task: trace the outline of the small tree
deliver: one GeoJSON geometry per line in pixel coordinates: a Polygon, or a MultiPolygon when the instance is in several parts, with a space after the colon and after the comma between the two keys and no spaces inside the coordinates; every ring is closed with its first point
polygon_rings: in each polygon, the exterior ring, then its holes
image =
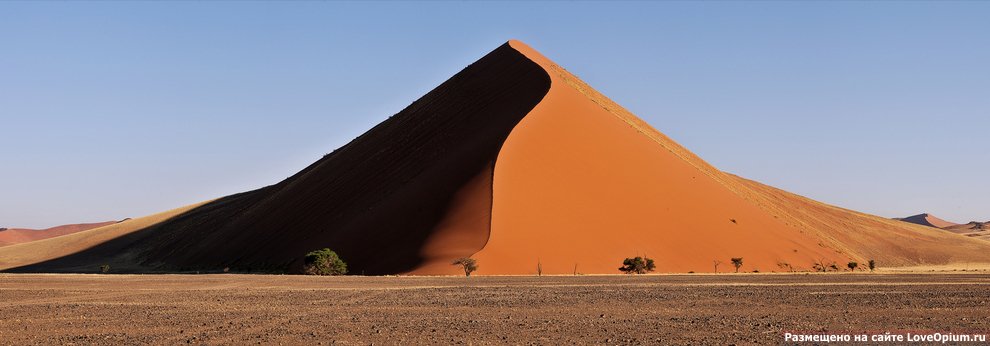
{"type": "Polygon", "coordinates": [[[740,268],[743,264],[743,258],[731,258],[731,261],[733,265],[735,267],[735,271],[737,274],[740,268]]]}
{"type": "Polygon", "coordinates": [[[476,260],[468,257],[463,257],[455,260],[451,265],[461,265],[465,273],[465,276],[469,277],[473,271],[477,270],[478,266],[476,260]]]}
{"type": "Polygon", "coordinates": [[[824,260],[825,259],[821,259],[815,262],[814,261],[813,267],[816,271],[825,272],[826,272],[830,269],[837,271],[838,269],[837,264],[834,262],[829,263],[824,260]]]}
{"type": "Polygon", "coordinates": [[[714,261],[713,259],[714,269],[714,273],[718,273],[718,266],[724,263],[719,260],[715,259],[714,261]]]}
{"type": "Polygon", "coordinates": [[[871,258],[868,262],[868,266],[870,271],[873,272],[876,267],[876,262],[872,259],[871,258]]]}
{"type": "Polygon", "coordinates": [[[336,253],[328,248],[314,251],[306,254],[304,261],[304,272],[309,275],[343,275],[347,273],[347,265],[336,253]]]}
{"type": "Polygon", "coordinates": [[[623,266],[618,269],[624,273],[631,274],[644,274],[648,272],[654,271],[655,267],[655,263],[653,259],[649,258],[645,258],[637,256],[633,258],[626,258],[623,262],[623,266]]]}
{"type": "Polygon", "coordinates": [[[538,276],[542,276],[542,265],[540,261],[538,259],[537,268],[537,272],[538,276]]]}
{"type": "Polygon", "coordinates": [[[847,265],[847,266],[850,270],[851,271],[855,271],[858,266],[858,263],[854,261],[850,261],[847,265]]]}
{"type": "Polygon", "coordinates": [[[104,264],[100,266],[100,272],[104,274],[109,273],[110,269],[110,265],[108,264],[104,264]]]}

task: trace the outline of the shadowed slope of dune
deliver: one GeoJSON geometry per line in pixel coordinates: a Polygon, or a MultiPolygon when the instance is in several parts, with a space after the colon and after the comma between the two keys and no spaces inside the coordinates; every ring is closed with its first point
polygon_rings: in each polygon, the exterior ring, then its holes
{"type": "Polygon", "coordinates": [[[12,269],[18,271],[73,271],[80,264],[89,268],[96,261],[113,262],[122,258],[138,262],[125,266],[137,270],[192,270],[230,267],[236,270],[280,270],[301,268],[301,257],[308,251],[325,247],[333,248],[347,261],[352,273],[385,274],[413,271],[424,274],[457,272],[449,263],[453,258],[471,255],[483,247],[488,238],[493,163],[501,145],[513,127],[543,98],[550,86],[548,76],[540,67],[506,44],[472,64],[399,113],[295,175],[278,184],[205,204],[157,225],[133,232],[125,247],[119,241],[113,244],[123,254],[106,259],[105,245],[53,260],[12,269]]]}
{"type": "Polygon", "coordinates": [[[115,223],[118,221],[108,221],[106,222],[71,224],[52,227],[45,229],[34,229],[12,228],[7,228],[0,231],[0,247],[10,245],[61,236],[100,227],[115,223]]]}
{"type": "Polygon", "coordinates": [[[450,259],[473,255],[481,264],[478,274],[533,274],[540,265],[544,273],[615,273],[624,257],[643,255],[657,259],[660,272],[713,271],[715,260],[724,264],[718,270],[730,271],[730,257],[743,257],[742,271],[779,271],[811,268],[812,264],[878,259],[883,267],[990,262],[990,243],[930,228],[841,209],[721,172],[534,50],[517,41],[511,41],[477,61],[399,113],[279,184],[162,214],[66,236],[0,249],[0,268],[15,271],[95,271],[100,263],[135,272],[202,270],[299,270],[304,253],[327,246],[337,251],[355,274],[458,274],[450,259]]]}

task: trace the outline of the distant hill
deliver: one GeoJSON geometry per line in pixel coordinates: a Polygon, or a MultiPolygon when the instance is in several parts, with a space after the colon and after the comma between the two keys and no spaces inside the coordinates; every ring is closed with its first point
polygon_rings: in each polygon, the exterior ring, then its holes
{"type": "Polygon", "coordinates": [[[939,228],[953,233],[966,236],[972,238],[986,240],[990,241],[990,221],[984,222],[973,221],[963,224],[958,224],[944,220],[927,213],[925,213],[902,218],[895,218],[898,220],[926,226],[930,227],[939,228]]]}
{"type": "Polygon", "coordinates": [[[918,224],[920,225],[938,228],[944,228],[958,225],[956,223],[950,222],[939,218],[927,213],[923,213],[903,218],[897,218],[897,220],[918,224]]]}
{"type": "Polygon", "coordinates": [[[105,222],[72,224],[64,225],[43,229],[7,228],[0,228],[0,247],[50,238],[74,233],[92,229],[116,223],[118,221],[109,221],[105,222]]]}
{"type": "Polygon", "coordinates": [[[951,232],[974,238],[986,240],[990,241],[990,221],[982,222],[972,221],[965,224],[959,224],[943,228],[951,232]]]}

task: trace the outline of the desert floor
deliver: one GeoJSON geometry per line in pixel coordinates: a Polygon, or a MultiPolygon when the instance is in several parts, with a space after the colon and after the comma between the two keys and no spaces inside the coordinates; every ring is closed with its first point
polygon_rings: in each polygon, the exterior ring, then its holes
{"type": "Polygon", "coordinates": [[[419,343],[464,344],[510,343],[515,344],[605,343],[690,344],[780,344],[786,331],[900,333],[915,331],[990,334],[990,278],[988,274],[957,273],[953,274],[806,274],[781,275],[757,274],[609,276],[496,277],[324,277],[253,275],[96,275],[0,274],[0,344],[132,344],[136,343],[273,344],[396,344],[419,343]]]}

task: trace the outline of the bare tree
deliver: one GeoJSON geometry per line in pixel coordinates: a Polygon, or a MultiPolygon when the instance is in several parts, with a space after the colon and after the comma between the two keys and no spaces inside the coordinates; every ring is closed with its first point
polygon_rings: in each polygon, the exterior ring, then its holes
{"type": "Polygon", "coordinates": [[[789,272],[793,272],[793,268],[791,264],[787,262],[783,261],[781,261],[777,263],[777,266],[781,268],[782,269],[787,269],[789,272]]]}
{"type": "Polygon", "coordinates": [[[838,270],[838,268],[834,261],[830,263],[823,259],[818,259],[820,260],[816,260],[813,264],[813,268],[817,271],[822,272],[827,272],[831,267],[831,269],[838,270]]]}
{"type": "Polygon", "coordinates": [[[462,257],[464,258],[459,258],[454,261],[451,265],[460,265],[462,266],[466,276],[469,277],[473,271],[477,270],[478,266],[476,260],[468,257],[462,257]]]}
{"type": "Polygon", "coordinates": [[[714,269],[714,273],[718,273],[718,266],[722,264],[723,262],[717,259],[715,259],[714,261],[713,259],[714,269]]]}

